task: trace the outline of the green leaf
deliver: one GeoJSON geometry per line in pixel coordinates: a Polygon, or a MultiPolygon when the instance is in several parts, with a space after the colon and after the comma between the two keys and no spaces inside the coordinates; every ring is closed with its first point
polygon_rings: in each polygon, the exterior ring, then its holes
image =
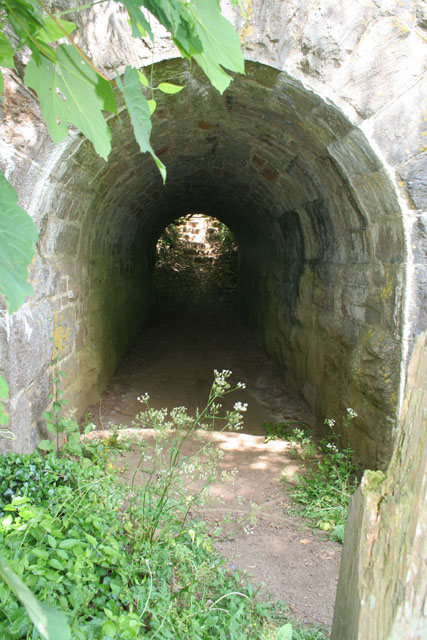
{"type": "Polygon", "coordinates": [[[38,31],[37,36],[41,41],[47,43],[54,42],[65,37],[64,30],[67,34],[71,34],[76,28],[76,23],[58,18],[56,19],[63,29],[61,29],[52,17],[47,15],[43,17],[43,27],[38,31]]]}
{"type": "Polygon", "coordinates": [[[17,194],[0,171],[0,292],[5,298],[6,306],[11,314],[22,305],[26,296],[33,294],[33,289],[27,281],[28,275],[27,268],[33,257],[35,244],[38,238],[37,230],[31,218],[17,203],[17,194]]]}
{"type": "Polygon", "coordinates": [[[286,624],[279,628],[275,636],[274,640],[292,640],[293,635],[293,631],[292,624],[290,623],[286,623],[286,624]]]}
{"type": "Polygon", "coordinates": [[[147,87],[149,86],[149,82],[147,78],[143,73],[138,70],[137,72],[138,74],[139,79],[142,85],[147,87]]]}
{"type": "Polygon", "coordinates": [[[166,178],[166,170],[164,165],[159,159],[152,148],[150,141],[150,135],[152,126],[150,116],[150,111],[147,99],[142,93],[137,70],[135,68],[128,66],[125,71],[123,83],[119,76],[117,79],[117,84],[123,95],[127,109],[129,113],[135,136],[142,153],[149,152],[153,158],[162,176],[164,182],[166,178]]]}
{"type": "Polygon", "coordinates": [[[56,549],[57,545],[57,540],[53,536],[49,534],[47,537],[49,545],[53,548],[56,549]]]}
{"type": "Polygon", "coordinates": [[[0,33],[0,66],[10,68],[14,68],[14,61],[13,59],[14,51],[7,37],[2,33],[0,33]]]}
{"type": "Polygon", "coordinates": [[[150,115],[152,115],[156,109],[157,104],[156,100],[152,99],[147,100],[147,101],[150,113],[150,115]]]}
{"type": "Polygon", "coordinates": [[[9,389],[7,381],[1,376],[0,377],[0,399],[7,399],[9,394],[9,389]]]}
{"type": "Polygon", "coordinates": [[[138,0],[115,0],[120,2],[127,10],[130,18],[130,23],[133,36],[137,38],[145,37],[147,32],[150,38],[154,43],[154,37],[149,23],[140,9],[140,7],[143,2],[138,0]]]}
{"type": "Polygon", "coordinates": [[[12,501],[13,506],[20,506],[25,504],[29,501],[27,496],[18,496],[16,497],[14,497],[12,501]]]}
{"type": "Polygon", "coordinates": [[[33,551],[32,552],[36,557],[44,559],[48,559],[49,555],[48,551],[44,549],[35,548],[31,550],[33,551]]]}
{"type": "Polygon", "coordinates": [[[161,91],[166,94],[175,94],[181,91],[184,87],[182,86],[177,85],[169,83],[160,83],[157,88],[161,91]]]}
{"type": "Polygon", "coordinates": [[[93,536],[91,534],[85,533],[86,540],[95,547],[97,547],[98,543],[97,539],[93,536]]]}
{"type": "Polygon", "coordinates": [[[49,565],[53,568],[57,570],[62,571],[64,567],[62,565],[56,558],[54,558],[49,561],[49,565]]]}
{"type": "Polygon", "coordinates": [[[108,636],[109,637],[114,638],[116,635],[116,626],[111,620],[107,620],[102,626],[102,632],[108,636]]]}
{"type": "Polygon", "coordinates": [[[193,3],[185,3],[178,0],[142,0],[137,4],[143,4],[171,34],[174,42],[183,56],[190,57],[202,51],[202,44],[195,30],[195,25],[194,8],[193,3]]]}
{"type": "Polygon", "coordinates": [[[37,446],[40,450],[45,451],[50,451],[54,449],[54,443],[47,439],[44,439],[39,442],[37,446]]]}
{"type": "Polygon", "coordinates": [[[64,613],[40,603],[28,588],[7,564],[4,560],[0,559],[0,576],[24,606],[30,618],[37,630],[45,640],[70,640],[71,636],[71,632],[64,613]]]}
{"type": "Polygon", "coordinates": [[[56,64],[43,57],[38,63],[32,55],[27,65],[24,80],[27,85],[35,90],[38,96],[43,115],[53,141],[57,143],[63,140],[68,134],[68,123],[73,124],[91,141],[97,153],[106,160],[111,148],[111,133],[102,111],[106,110],[116,113],[114,94],[110,84],[92,69],[72,46],[61,45],[56,50],[57,60],[56,64]]]}
{"type": "Polygon", "coordinates": [[[195,59],[206,74],[214,87],[222,94],[229,85],[232,78],[226,73],[222,67],[235,72],[244,73],[244,59],[240,49],[241,45],[238,35],[231,24],[221,14],[219,3],[202,0],[193,0],[192,5],[196,15],[196,24],[195,28],[203,48],[202,52],[194,55],[195,59]]]}
{"type": "Polygon", "coordinates": [[[79,539],[70,538],[64,540],[59,543],[59,548],[64,549],[68,549],[72,548],[77,545],[83,545],[84,543],[79,539]]]}

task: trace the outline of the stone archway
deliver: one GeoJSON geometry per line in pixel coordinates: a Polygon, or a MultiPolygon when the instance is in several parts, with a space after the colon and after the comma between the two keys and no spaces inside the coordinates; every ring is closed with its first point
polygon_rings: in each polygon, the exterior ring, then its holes
{"type": "MultiPolygon", "coordinates": [[[[150,158],[141,155],[133,138],[130,123],[122,117],[112,121],[113,149],[108,164],[97,157],[88,143],[77,137],[56,160],[37,202],[43,225],[39,246],[39,277],[46,283],[45,273],[53,274],[54,284],[38,304],[49,305],[49,312],[36,312],[34,318],[45,314],[35,379],[15,382],[12,394],[25,393],[36,421],[36,389],[48,389],[50,351],[46,342],[53,331],[56,354],[67,376],[67,394],[80,411],[96,400],[141,325],[149,303],[153,245],[157,232],[176,216],[197,209],[221,219],[233,231],[240,248],[240,297],[250,317],[263,333],[266,349],[281,367],[288,383],[302,393],[319,418],[344,415],[347,406],[355,408],[360,416],[346,437],[368,467],[386,467],[391,451],[393,425],[397,421],[402,343],[405,240],[401,212],[390,179],[362,133],[336,108],[284,73],[261,64],[247,63],[246,75],[236,79],[223,98],[210,88],[200,74],[190,72],[180,59],[156,64],[156,81],[166,78],[186,85],[186,92],[158,103],[152,144],[169,169],[165,187],[150,158]]],[[[14,340],[23,342],[19,320],[12,324],[12,352],[20,370],[21,350],[13,352],[14,340]]]]}

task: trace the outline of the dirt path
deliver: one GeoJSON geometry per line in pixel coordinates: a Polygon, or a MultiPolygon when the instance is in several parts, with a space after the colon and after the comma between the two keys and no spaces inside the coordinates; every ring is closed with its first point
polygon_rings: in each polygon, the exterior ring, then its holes
{"type": "MultiPolygon", "coordinates": [[[[228,314],[219,318],[213,310],[207,314],[179,315],[158,318],[146,325],[143,334],[121,366],[103,395],[101,405],[91,409],[96,425],[106,429],[114,423],[131,425],[133,417],[142,408],[136,397],[148,391],[152,406],[158,408],[184,405],[192,412],[198,407],[203,407],[211,385],[213,368],[233,370],[233,380],[246,382],[246,389],[229,398],[232,405],[238,400],[249,403],[243,432],[216,434],[216,440],[225,453],[219,469],[239,469],[234,481],[212,487],[212,495],[216,499],[203,509],[202,517],[214,525],[223,525],[217,544],[218,549],[237,570],[247,572],[255,585],[267,588],[274,598],[287,602],[291,610],[300,620],[331,625],[341,549],[340,545],[328,541],[322,533],[311,531],[303,520],[286,513],[289,502],[288,491],[280,479],[286,469],[288,477],[297,470],[298,465],[286,442],[276,440],[265,444],[262,426],[263,421],[277,422],[291,418],[298,418],[314,426],[313,417],[298,397],[287,391],[262,349],[258,347],[253,333],[236,315],[228,314]],[[249,517],[251,510],[255,510],[256,523],[249,517]]],[[[130,452],[127,457],[131,465],[136,464],[136,452],[130,452]]]]}

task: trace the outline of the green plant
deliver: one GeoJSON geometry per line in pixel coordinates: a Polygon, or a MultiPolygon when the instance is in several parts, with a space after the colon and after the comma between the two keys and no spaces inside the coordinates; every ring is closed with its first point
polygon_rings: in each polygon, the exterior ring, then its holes
{"type": "Polygon", "coordinates": [[[69,640],[71,636],[70,629],[65,617],[64,613],[40,603],[34,595],[5,561],[0,558],[0,577],[9,588],[21,602],[35,627],[42,637],[46,640],[69,640]]]}
{"type": "MultiPolygon", "coordinates": [[[[38,443],[38,447],[41,451],[48,452],[56,451],[58,455],[79,456],[81,464],[88,466],[96,458],[100,464],[101,460],[105,464],[108,451],[114,449],[113,445],[118,443],[117,435],[115,429],[108,442],[96,441],[89,441],[81,438],[81,434],[86,435],[95,428],[91,421],[82,427],[71,417],[64,416],[64,409],[68,402],[64,397],[64,393],[60,385],[65,375],[61,370],[53,374],[53,393],[49,396],[52,402],[50,410],[42,413],[46,423],[46,429],[55,436],[54,441],[45,438],[38,443]]],[[[55,361],[53,367],[57,366],[55,361]]]]}
{"type": "Polygon", "coordinates": [[[303,460],[307,457],[316,455],[317,449],[312,439],[311,431],[308,424],[299,420],[288,420],[281,423],[276,423],[264,422],[262,426],[266,432],[265,443],[272,440],[281,439],[289,441],[293,445],[290,452],[300,456],[303,460]],[[300,428],[293,425],[299,425],[306,428],[300,428]]]}
{"type": "MultiPolygon", "coordinates": [[[[353,461],[353,450],[349,447],[339,448],[338,444],[340,437],[333,429],[335,422],[332,418],[324,421],[330,430],[329,436],[316,445],[312,440],[309,444],[317,455],[307,466],[307,470],[302,474],[296,476],[296,486],[291,488],[291,496],[297,507],[297,512],[311,520],[315,527],[330,532],[329,536],[331,540],[343,543],[349,501],[351,496],[357,487],[362,467],[353,461]]],[[[348,423],[358,415],[351,409],[347,409],[347,413],[343,421],[344,427],[348,427],[348,423]]]]}
{"type": "Polygon", "coordinates": [[[169,412],[150,408],[148,393],[138,398],[145,408],[136,418],[134,425],[152,428],[154,432],[154,445],[143,448],[139,462],[134,472],[131,487],[134,488],[136,475],[139,470],[146,475],[143,498],[139,516],[144,526],[143,536],[151,543],[162,528],[163,519],[169,508],[170,497],[173,497],[175,510],[180,514],[182,527],[192,507],[203,498],[204,493],[216,476],[217,463],[222,453],[213,443],[212,438],[204,437],[197,451],[189,455],[183,455],[183,446],[188,439],[200,429],[206,437],[215,430],[236,430],[242,427],[242,413],[247,409],[246,405],[236,401],[233,409],[222,414],[220,400],[235,390],[244,388],[244,384],[239,382],[233,388],[228,380],[232,372],[226,370],[219,372],[215,370],[213,382],[206,406],[193,417],[188,415],[185,407],[178,407],[169,412]],[[188,487],[198,482],[199,486],[193,493],[189,493],[188,487]]]}
{"type": "MultiPolygon", "coordinates": [[[[221,417],[218,400],[232,390],[227,380],[229,372],[217,373],[206,408],[191,419],[181,407],[169,412],[177,434],[171,434],[165,411],[155,411],[147,407],[138,420],[155,426],[159,436],[154,445],[154,450],[161,445],[165,450],[154,459],[152,467],[146,467],[147,480],[144,486],[125,486],[96,463],[90,466],[80,464],[84,450],[69,458],[70,453],[52,451],[43,458],[36,454],[23,459],[4,457],[3,462],[8,485],[22,465],[25,479],[3,502],[3,515],[0,519],[0,540],[7,561],[20,580],[25,575],[26,584],[40,600],[64,610],[75,640],[115,638],[129,639],[147,637],[175,638],[187,636],[191,638],[208,637],[217,640],[258,637],[263,621],[254,603],[252,586],[242,584],[239,577],[225,570],[223,560],[213,552],[210,540],[199,524],[188,520],[189,507],[195,498],[182,490],[185,473],[193,473],[197,467],[204,482],[208,482],[214,470],[215,456],[211,456],[209,443],[202,442],[197,456],[182,457],[182,445],[197,426],[211,428],[219,423],[225,428],[240,426],[242,405],[236,403],[235,408],[221,417]],[[47,489],[43,474],[50,470],[51,486],[47,489]],[[204,456],[203,464],[196,461],[199,456],[204,456]]],[[[0,626],[4,640],[26,638],[31,629],[31,623],[25,610],[5,584],[0,584],[0,626]]],[[[142,460],[145,466],[149,462],[146,448],[142,460]]]]}
{"type": "Polygon", "coordinates": [[[13,453],[0,456],[0,513],[4,512],[5,505],[11,503],[14,498],[25,496],[39,506],[44,504],[48,505],[59,492],[64,499],[89,478],[103,477],[104,473],[101,466],[104,460],[100,457],[95,464],[85,464],[83,455],[81,458],[70,458],[63,454],[59,455],[55,452],[51,452],[43,456],[36,452],[31,454],[19,454],[13,453]]]}

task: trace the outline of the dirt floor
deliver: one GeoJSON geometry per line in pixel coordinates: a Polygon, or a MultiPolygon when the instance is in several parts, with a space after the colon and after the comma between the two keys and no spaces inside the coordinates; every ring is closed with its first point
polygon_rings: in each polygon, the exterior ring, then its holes
{"type": "MultiPolygon", "coordinates": [[[[238,470],[232,481],[215,485],[211,489],[212,500],[198,514],[221,531],[216,544],[217,548],[237,570],[248,573],[253,584],[267,590],[274,599],[285,601],[294,615],[302,621],[331,626],[340,559],[341,545],[328,541],[325,533],[311,530],[303,519],[289,514],[289,485],[280,481],[285,475],[291,481],[299,466],[288,442],[277,440],[265,442],[263,422],[279,422],[289,419],[299,419],[316,429],[315,421],[302,400],[289,391],[258,343],[256,335],[235,310],[221,297],[222,287],[213,297],[190,304],[195,298],[187,291],[189,304],[182,304],[182,282],[177,282],[181,288],[181,298],[173,301],[174,286],[169,285],[169,298],[164,296],[136,342],[112,379],[99,405],[90,408],[98,430],[109,429],[113,423],[131,426],[134,417],[142,408],[136,397],[147,392],[150,396],[150,403],[154,408],[186,406],[191,413],[204,406],[212,382],[214,369],[230,369],[233,373],[232,380],[246,382],[246,389],[230,396],[230,405],[237,401],[249,403],[243,431],[235,433],[216,433],[215,440],[224,453],[219,470],[238,470]]],[[[132,467],[136,465],[138,453],[130,451],[125,457],[132,467]]],[[[188,452],[196,443],[190,442],[188,452]]]]}
{"type": "MultiPolygon", "coordinates": [[[[233,481],[212,487],[213,501],[203,508],[202,517],[213,524],[222,525],[223,537],[218,540],[217,548],[238,570],[247,571],[256,586],[265,586],[274,598],[285,601],[299,620],[331,625],[341,550],[341,545],[329,541],[320,531],[313,532],[303,519],[287,514],[287,508],[290,503],[287,487],[279,479],[286,474],[291,478],[298,468],[298,462],[286,441],[274,440],[266,443],[261,424],[265,421],[276,422],[297,418],[313,425],[313,419],[301,400],[286,389],[248,327],[242,324],[232,331],[230,327],[176,321],[171,324],[157,321],[146,326],[143,334],[119,369],[102,397],[101,409],[102,423],[99,419],[99,406],[91,408],[98,428],[109,428],[113,424],[131,425],[135,415],[142,408],[136,397],[149,392],[151,405],[157,408],[185,405],[190,411],[203,406],[208,394],[215,368],[232,370],[234,380],[246,382],[246,389],[229,396],[232,403],[238,400],[249,403],[243,432],[217,434],[216,439],[224,454],[219,471],[239,469],[233,481]],[[251,523],[252,512],[256,517],[255,524],[251,523]]],[[[138,459],[138,451],[125,457],[133,467],[138,459]]]]}

